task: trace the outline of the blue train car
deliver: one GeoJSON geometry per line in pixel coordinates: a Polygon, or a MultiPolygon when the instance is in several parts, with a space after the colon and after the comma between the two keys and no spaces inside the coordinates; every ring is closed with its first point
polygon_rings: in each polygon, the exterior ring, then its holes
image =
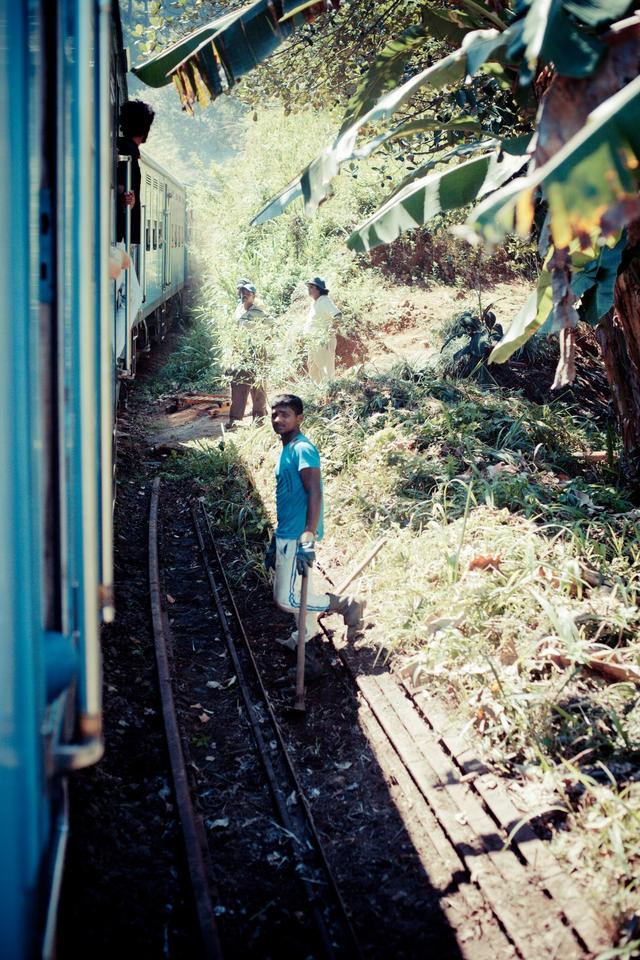
{"type": "Polygon", "coordinates": [[[164,320],[185,281],[184,189],[149,159],[144,159],[144,177],[151,176],[151,190],[143,198],[152,232],[140,264],[146,301],[126,322],[126,345],[118,344],[115,284],[109,277],[109,250],[115,231],[117,114],[127,90],[118,7],[104,0],[0,0],[0,179],[0,211],[4,239],[0,261],[0,447],[3,459],[0,474],[0,958],[14,960],[55,956],[56,911],[68,828],[66,776],[98,760],[102,753],[100,627],[114,616],[112,598],[113,420],[118,377],[134,373],[137,331],[163,336],[164,320]]]}
{"type": "Polygon", "coordinates": [[[187,274],[187,246],[186,193],[184,186],[159,164],[156,159],[143,150],[140,158],[141,180],[141,241],[137,257],[137,271],[139,275],[141,306],[139,310],[121,310],[117,313],[115,334],[116,350],[122,376],[134,376],[137,356],[150,349],[152,342],[164,339],[169,322],[181,308],[183,290],[187,274]]]}

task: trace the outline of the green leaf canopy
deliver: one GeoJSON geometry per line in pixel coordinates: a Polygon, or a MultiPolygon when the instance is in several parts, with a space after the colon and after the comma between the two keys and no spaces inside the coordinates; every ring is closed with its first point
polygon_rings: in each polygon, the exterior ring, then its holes
{"type": "Polygon", "coordinates": [[[330,191],[332,181],[339,172],[342,165],[358,156],[355,145],[359,132],[368,124],[388,120],[424,86],[438,88],[473,74],[489,59],[505,49],[511,38],[508,31],[501,33],[492,29],[474,31],[467,35],[461,47],[432,66],[428,67],[379,99],[350,126],[343,128],[332,145],[328,147],[293,181],[258,213],[251,223],[258,225],[280,214],[288,204],[300,196],[304,196],[306,212],[310,213],[314,211],[330,191]]]}

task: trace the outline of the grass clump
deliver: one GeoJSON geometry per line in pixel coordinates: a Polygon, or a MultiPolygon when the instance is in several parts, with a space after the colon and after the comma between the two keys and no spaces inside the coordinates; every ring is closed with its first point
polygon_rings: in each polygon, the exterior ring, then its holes
{"type": "Polygon", "coordinates": [[[225,384],[221,363],[220,347],[209,324],[200,316],[191,316],[187,326],[188,335],[178,338],[175,347],[159,375],[154,379],[152,389],[154,397],[173,391],[185,391],[214,392],[225,384]]]}

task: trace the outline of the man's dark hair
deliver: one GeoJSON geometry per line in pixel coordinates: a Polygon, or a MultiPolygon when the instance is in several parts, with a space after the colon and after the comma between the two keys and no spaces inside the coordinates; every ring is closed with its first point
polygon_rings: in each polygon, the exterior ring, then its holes
{"type": "Polygon", "coordinates": [[[271,404],[272,409],[277,407],[284,406],[291,408],[297,416],[303,414],[303,402],[298,396],[291,394],[283,394],[276,397],[271,404]]]}
{"type": "Polygon", "coordinates": [[[124,103],[121,108],[120,113],[120,125],[124,136],[129,138],[140,136],[146,139],[155,116],[154,110],[146,103],[140,100],[132,100],[124,103]]]}

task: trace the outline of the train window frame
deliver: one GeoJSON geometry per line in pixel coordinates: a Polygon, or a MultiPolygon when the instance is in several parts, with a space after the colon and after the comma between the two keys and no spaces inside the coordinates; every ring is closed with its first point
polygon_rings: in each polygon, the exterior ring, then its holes
{"type": "Polygon", "coordinates": [[[158,222],[157,218],[158,206],[158,185],[157,180],[154,179],[152,185],[152,249],[156,251],[158,247],[157,238],[158,237],[157,230],[157,226],[158,222]]]}
{"type": "Polygon", "coordinates": [[[151,182],[151,178],[147,173],[145,180],[145,221],[144,225],[145,235],[145,251],[150,251],[151,247],[151,205],[152,199],[151,182]]]}

